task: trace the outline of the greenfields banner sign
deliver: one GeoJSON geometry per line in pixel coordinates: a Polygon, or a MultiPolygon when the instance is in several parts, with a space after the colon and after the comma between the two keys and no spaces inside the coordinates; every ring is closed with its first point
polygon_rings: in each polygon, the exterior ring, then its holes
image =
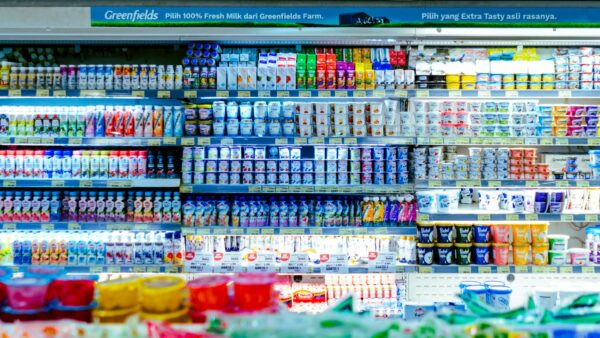
{"type": "Polygon", "coordinates": [[[600,8],[554,8],[550,7],[532,8],[424,8],[402,7],[252,7],[91,7],[91,26],[270,26],[293,27],[362,26],[385,27],[412,26],[518,26],[550,27],[555,26],[600,26],[600,8]]]}

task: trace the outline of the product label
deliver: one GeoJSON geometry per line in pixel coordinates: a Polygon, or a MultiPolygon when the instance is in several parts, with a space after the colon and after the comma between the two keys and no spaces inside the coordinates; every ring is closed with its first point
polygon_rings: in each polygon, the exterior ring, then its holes
{"type": "Polygon", "coordinates": [[[309,259],[308,254],[302,253],[281,253],[281,273],[307,273],[309,269],[309,259]]]}

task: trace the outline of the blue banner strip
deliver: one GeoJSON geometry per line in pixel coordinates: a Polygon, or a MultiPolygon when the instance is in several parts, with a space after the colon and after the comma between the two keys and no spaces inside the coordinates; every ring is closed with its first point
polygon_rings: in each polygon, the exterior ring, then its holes
{"type": "Polygon", "coordinates": [[[545,24],[549,25],[562,23],[599,24],[600,8],[447,8],[375,7],[215,7],[91,7],[91,26],[168,26],[239,25],[328,26],[387,26],[430,23],[444,25],[476,23],[483,24],[545,24]]]}

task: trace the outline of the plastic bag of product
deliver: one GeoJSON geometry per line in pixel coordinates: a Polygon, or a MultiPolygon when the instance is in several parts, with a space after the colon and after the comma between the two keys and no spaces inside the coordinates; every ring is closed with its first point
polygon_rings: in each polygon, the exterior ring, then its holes
{"type": "MultiPolygon", "coordinates": [[[[208,333],[200,332],[193,332],[188,330],[185,326],[181,325],[176,328],[166,323],[151,322],[147,322],[147,326],[148,338],[216,338],[223,337],[218,335],[208,333]]],[[[195,328],[198,330],[198,327],[195,328]]]]}

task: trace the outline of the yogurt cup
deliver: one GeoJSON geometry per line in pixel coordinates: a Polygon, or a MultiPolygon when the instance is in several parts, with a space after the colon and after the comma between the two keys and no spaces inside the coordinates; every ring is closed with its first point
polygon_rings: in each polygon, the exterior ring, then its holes
{"type": "Polygon", "coordinates": [[[487,294],[487,290],[484,286],[480,285],[470,285],[472,286],[467,286],[465,289],[465,294],[466,294],[470,293],[475,295],[480,298],[480,299],[484,304],[486,301],[487,294]]]}
{"type": "Polygon", "coordinates": [[[484,224],[480,225],[474,225],[473,227],[474,239],[475,243],[487,243],[490,241],[491,233],[491,226],[489,225],[484,224]]]}
{"type": "Polygon", "coordinates": [[[475,264],[482,265],[486,265],[490,263],[490,244],[485,244],[475,243],[474,246],[474,256],[475,264]]]}
{"type": "Polygon", "coordinates": [[[488,305],[500,311],[508,311],[510,308],[510,296],[512,292],[511,287],[498,285],[496,286],[491,286],[487,289],[488,301],[488,305]]]}
{"type": "Polygon", "coordinates": [[[548,251],[548,258],[549,264],[555,266],[559,266],[563,265],[567,263],[567,251],[557,251],[552,250],[548,251]]]}
{"type": "Polygon", "coordinates": [[[452,244],[444,243],[438,243],[436,246],[437,255],[438,259],[438,264],[443,265],[449,265],[454,263],[454,259],[453,246],[452,244]]]}
{"type": "Polygon", "coordinates": [[[455,254],[456,264],[461,265],[470,265],[472,262],[472,244],[470,243],[456,243],[455,246],[455,254]]]}
{"type": "Polygon", "coordinates": [[[461,224],[457,224],[456,226],[455,224],[456,234],[456,243],[471,243],[473,239],[473,228],[471,225],[461,224]]]}
{"type": "Polygon", "coordinates": [[[433,252],[434,244],[417,243],[417,263],[420,265],[429,265],[433,264],[433,252]]]}
{"type": "Polygon", "coordinates": [[[529,258],[530,246],[527,244],[517,244],[513,245],[513,264],[518,266],[522,266],[530,264],[529,263],[529,258]]]}
{"type": "Polygon", "coordinates": [[[493,256],[492,254],[493,259],[493,263],[496,265],[501,265],[503,266],[508,265],[508,261],[510,245],[507,243],[494,243],[492,244],[493,256]]]}
{"type": "Polygon", "coordinates": [[[513,243],[516,244],[528,244],[530,241],[530,225],[528,224],[514,224],[513,226],[512,224],[513,238],[513,243]]]}
{"type": "Polygon", "coordinates": [[[549,249],[553,251],[566,251],[568,248],[568,241],[570,237],[571,236],[558,234],[552,234],[554,235],[549,235],[547,236],[549,244],[549,249]]]}
{"type": "Polygon", "coordinates": [[[454,239],[453,229],[453,225],[439,224],[435,226],[437,234],[437,242],[440,243],[453,243],[454,239]]]}
{"type": "MultiPolygon", "coordinates": [[[[547,243],[548,241],[548,224],[546,223],[534,223],[530,225],[531,231],[531,242],[534,243],[547,243]]],[[[568,241],[568,237],[567,235],[567,239],[568,241]]]]}
{"type": "Polygon", "coordinates": [[[578,265],[582,266],[587,264],[588,259],[589,255],[589,250],[584,248],[573,248],[568,250],[570,264],[574,265],[578,265]]]}
{"type": "MultiPolygon", "coordinates": [[[[421,224],[417,226],[417,239],[419,243],[433,243],[434,241],[434,231],[435,227],[433,225],[425,224],[421,224]]],[[[450,243],[452,242],[448,242],[446,243],[450,243]]]]}
{"type": "Polygon", "coordinates": [[[548,243],[539,243],[537,244],[533,244],[532,247],[532,264],[535,265],[548,265],[548,243]]]}

